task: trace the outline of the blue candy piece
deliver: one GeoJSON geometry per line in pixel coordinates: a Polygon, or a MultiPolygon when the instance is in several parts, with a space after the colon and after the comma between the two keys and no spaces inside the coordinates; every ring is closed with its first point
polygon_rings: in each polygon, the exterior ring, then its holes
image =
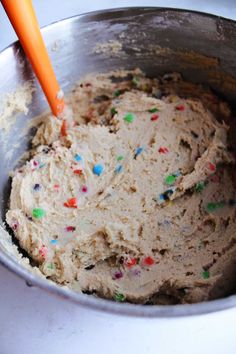
{"type": "Polygon", "coordinates": [[[49,242],[53,245],[57,244],[58,241],[54,239],[49,242]]]}
{"type": "Polygon", "coordinates": [[[141,154],[144,149],[143,147],[138,147],[137,149],[136,147],[135,154],[135,158],[140,154],[141,154]]]}
{"type": "Polygon", "coordinates": [[[34,191],[39,191],[41,188],[40,184],[36,183],[33,188],[34,191]]]}
{"type": "Polygon", "coordinates": [[[100,176],[103,172],[104,169],[102,165],[101,164],[98,164],[94,165],[93,169],[93,173],[98,176],[100,176]]]}
{"type": "Polygon", "coordinates": [[[115,169],[115,173],[120,173],[121,172],[123,168],[121,164],[117,165],[115,169]]]}
{"type": "Polygon", "coordinates": [[[77,153],[74,157],[77,162],[81,161],[82,159],[82,157],[78,154],[77,153]]]}

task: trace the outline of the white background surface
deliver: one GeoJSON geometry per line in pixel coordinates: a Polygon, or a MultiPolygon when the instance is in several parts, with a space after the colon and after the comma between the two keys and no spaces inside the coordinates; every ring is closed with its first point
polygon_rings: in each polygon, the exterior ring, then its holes
{"type": "MultiPolygon", "coordinates": [[[[22,280],[16,277],[0,266],[0,354],[109,354],[212,354],[236,354],[236,309],[206,316],[178,319],[159,319],[153,320],[129,318],[104,314],[85,309],[50,295],[36,288],[28,288],[22,280]]],[[[41,26],[66,17],[85,12],[105,8],[131,6],[166,6],[193,9],[217,14],[223,16],[236,19],[236,0],[227,0],[163,1],[127,1],[91,0],[83,1],[33,0],[41,26]]],[[[0,8],[0,50],[15,40],[15,35],[2,8],[0,8]]]]}

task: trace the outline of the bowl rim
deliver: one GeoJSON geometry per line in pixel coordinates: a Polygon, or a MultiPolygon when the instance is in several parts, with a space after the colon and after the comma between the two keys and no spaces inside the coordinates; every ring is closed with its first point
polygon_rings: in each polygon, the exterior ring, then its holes
{"type": "MultiPolygon", "coordinates": [[[[219,299],[192,304],[170,305],[144,305],[128,303],[120,303],[73,291],[63,285],[63,287],[49,280],[44,279],[28,270],[23,266],[18,264],[15,260],[0,249],[0,264],[21,278],[25,280],[28,286],[35,286],[48,292],[70,301],[76,304],[93,310],[105,312],[111,314],[139,317],[154,318],[169,318],[184,317],[200,315],[221,311],[236,307],[236,294],[219,299]]],[[[53,22],[41,28],[43,34],[52,28],[63,23],[78,21],[84,18],[90,20],[93,16],[109,14],[113,17],[123,11],[131,11],[133,15],[155,12],[157,14],[162,12],[189,13],[196,14],[206,18],[217,19],[236,25],[236,21],[209,13],[198,11],[168,7],[161,7],[136,6],[132,7],[124,7],[101,10],[84,13],[53,22]]],[[[10,48],[19,45],[19,41],[15,41],[5,48],[0,51],[0,55],[10,48]]]]}

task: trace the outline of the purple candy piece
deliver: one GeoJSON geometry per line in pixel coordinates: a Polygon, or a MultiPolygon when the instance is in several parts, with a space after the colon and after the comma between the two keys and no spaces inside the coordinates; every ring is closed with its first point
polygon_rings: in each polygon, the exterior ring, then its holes
{"type": "Polygon", "coordinates": [[[122,278],[123,276],[123,274],[121,270],[116,270],[118,271],[115,271],[113,275],[113,279],[117,279],[115,280],[122,278]]]}

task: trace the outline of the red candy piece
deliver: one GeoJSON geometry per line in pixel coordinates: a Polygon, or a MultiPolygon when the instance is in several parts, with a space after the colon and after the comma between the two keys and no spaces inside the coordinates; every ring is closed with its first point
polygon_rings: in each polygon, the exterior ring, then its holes
{"type": "Polygon", "coordinates": [[[158,114],[155,114],[151,116],[151,121],[155,121],[158,120],[159,116],[158,114]]]}
{"type": "Polygon", "coordinates": [[[55,184],[54,187],[54,189],[58,190],[60,186],[58,185],[60,184],[55,184]]]}
{"type": "Polygon", "coordinates": [[[149,256],[148,255],[145,259],[144,257],[143,264],[149,266],[150,266],[154,264],[155,262],[153,258],[149,256]]]}
{"type": "Polygon", "coordinates": [[[64,206],[70,208],[77,208],[77,198],[70,198],[72,199],[68,199],[67,202],[64,203],[64,206]]]}
{"type": "Polygon", "coordinates": [[[216,169],[216,168],[215,164],[214,164],[210,162],[208,164],[208,168],[212,171],[214,172],[216,169]]]}
{"type": "Polygon", "coordinates": [[[64,119],[62,122],[60,133],[62,137],[66,137],[67,136],[67,132],[68,128],[67,123],[64,119]]]}
{"type": "Polygon", "coordinates": [[[125,261],[125,265],[130,268],[135,265],[137,264],[137,260],[135,258],[131,258],[125,261]]]}
{"type": "Polygon", "coordinates": [[[179,111],[184,111],[185,110],[185,106],[183,105],[178,105],[174,108],[179,111]]]}
{"type": "Polygon", "coordinates": [[[76,230],[76,227],[72,226],[67,226],[66,229],[67,232],[72,232],[76,230]]]}
{"type": "Polygon", "coordinates": [[[79,169],[77,169],[73,171],[75,175],[76,174],[81,175],[83,174],[83,170],[79,169]]]}
{"type": "Polygon", "coordinates": [[[47,255],[47,249],[45,245],[43,245],[39,250],[39,254],[45,259],[47,255]]]}
{"type": "Polygon", "coordinates": [[[160,153],[161,153],[165,154],[169,152],[169,150],[168,149],[164,147],[160,147],[158,151],[160,153]]]}

